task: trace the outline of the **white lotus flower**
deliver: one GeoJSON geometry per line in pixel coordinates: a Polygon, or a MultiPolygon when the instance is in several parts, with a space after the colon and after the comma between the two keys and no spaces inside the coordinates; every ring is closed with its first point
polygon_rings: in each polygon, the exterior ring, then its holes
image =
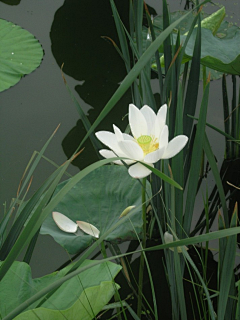
{"type": "MultiPolygon", "coordinates": [[[[147,176],[152,172],[138,161],[143,162],[153,167],[153,164],[157,162],[161,159],[168,159],[173,157],[182,150],[188,141],[188,137],[184,135],[177,136],[168,143],[168,138],[169,132],[166,123],[167,105],[165,104],[160,108],[157,114],[147,105],[143,106],[140,110],[134,105],[130,103],[129,108],[129,123],[131,130],[133,136],[121,132],[119,128],[114,125],[113,126],[114,133],[106,131],[100,131],[96,133],[97,138],[111,150],[102,149],[98,152],[105,158],[111,158],[116,156],[129,158],[131,160],[123,160],[126,164],[131,165],[128,170],[130,175],[135,178],[142,178],[147,176]]],[[[113,161],[117,164],[123,165],[123,161],[113,161]]]]}

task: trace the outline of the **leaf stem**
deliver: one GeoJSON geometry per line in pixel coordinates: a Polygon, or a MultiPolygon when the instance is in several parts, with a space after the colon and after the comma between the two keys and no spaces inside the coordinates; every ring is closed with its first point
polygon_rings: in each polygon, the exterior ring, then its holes
{"type": "MultiPolygon", "coordinates": [[[[141,318],[142,304],[142,294],[143,282],[144,262],[144,252],[142,252],[140,258],[139,277],[138,297],[138,301],[137,312],[138,317],[141,318]]],[[[142,245],[142,249],[145,249],[146,247],[146,193],[145,195],[146,189],[146,178],[143,178],[142,183],[142,209],[143,229],[142,245]]]]}

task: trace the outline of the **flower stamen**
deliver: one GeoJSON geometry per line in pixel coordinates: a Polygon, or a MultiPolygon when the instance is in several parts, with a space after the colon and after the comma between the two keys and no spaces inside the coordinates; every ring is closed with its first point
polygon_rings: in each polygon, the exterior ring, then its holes
{"type": "Polygon", "coordinates": [[[156,138],[153,139],[151,136],[145,135],[141,135],[137,140],[137,142],[142,149],[145,155],[154,151],[158,149],[159,147],[159,143],[158,143],[156,138]]]}

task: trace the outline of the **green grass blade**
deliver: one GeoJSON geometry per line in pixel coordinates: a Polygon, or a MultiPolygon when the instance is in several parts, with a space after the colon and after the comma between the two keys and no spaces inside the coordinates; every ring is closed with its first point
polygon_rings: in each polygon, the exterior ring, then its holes
{"type": "Polygon", "coordinates": [[[110,0],[110,2],[112,9],[114,19],[117,31],[120,44],[126,67],[127,72],[129,72],[131,68],[130,59],[130,57],[128,47],[126,36],[119,17],[116,6],[115,5],[113,0],[110,0]]]}
{"type": "MultiPolygon", "coordinates": [[[[82,122],[87,133],[91,127],[91,124],[88,118],[83,111],[79,103],[75,97],[67,83],[67,82],[63,74],[63,71],[61,70],[62,71],[62,75],[64,82],[64,83],[75,106],[82,122]]],[[[93,133],[92,132],[89,136],[91,142],[99,158],[100,158],[98,151],[101,147],[101,143],[99,141],[93,133]]]]}
{"type": "MultiPolygon", "coordinates": [[[[238,135],[237,128],[237,108],[236,110],[237,105],[237,101],[236,82],[236,76],[234,75],[232,75],[232,86],[233,90],[232,95],[232,101],[231,120],[231,135],[236,139],[238,135]]],[[[236,158],[236,144],[235,144],[232,142],[231,150],[232,154],[231,153],[232,158],[236,158]]]]}
{"type": "Polygon", "coordinates": [[[13,246],[20,234],[22,230],[27,219],[38,202],[40,198],[47,189],[53,182],[56,177],[59,170],[58,168],[49,178],[48,178],[44,184],[40,187],[26,204],[17,218],[10,230],[7,237],[6,238],[0,251],[0,259],[3,260],[6,258],[13,246]]]}
{"type": "MultiPolygon", "coordinates": [[[[224,73],[222,80],[222,90],[223,104],[224,122],[225,133],[229,135],[230,135],[230,120],[229,115],[230,117],[229,110],[228,96],[226,80],[226,76],[224,73]]],[[[231,154],[231,142],[229,142],[226,138],[226,155],[227,159],[229,159],[231,154]]]]}
{"type": "Polygon", "coordinates": [[[138,0],[140,1],[134,1],[134,6],[135,24],[135,29],[138,52],[141,57],[143,49],[142,46],[142,28],[143,10],[143,0],[138,0]]]}
{"type": "MultiPolygon", "coordinates": [[[[176,188],[175,193],[175,204],[176,226],[176,232],[179,238],[182,238],[182,226],[181,228],[183,221],[183,191],[176,188]]],[[[183,174],[184,172],[183,167],[184,169],[183,160],[183,151],[180,151],[172,160],[172,169],[174,180],[182,186],[184,185],[184,176],[183,174]]],[[[178,98],[178,103],[176,113],[176,118],[175,135],[178,135],[183,134],[182,110],[183,106],[182,105],[182,87],[180,84],[178,98]]]]}
{"type": "MultiPolygon", "coordinates": [[[[236,235],[235,235],[228,238],[224,256],[224,259],[222,267],[222,271],[220,277],[220,289],[218,303],[218,320],[224,320],[226,315],[226,310],[228,298],[228,296],[230,293],[230,287],[232,278],[234,275],[234,268],[236,251],[237,237],[236,235]]],[[[237,205],[236,203],[231,222],[231,228],[235,227],[237,224],[237,205]]]]}
{"type": "Polygon", "coordinates": [[[34,213],[18,238],[5,260],[1,266],[0,271],[0,281],[9,269],[12,264],[16,259],[19,255],[23,249],[31,240],[35,234],[50,211],[45,212],[47,207],[46,205],[49,201],[56,187],[68,166],[71,161],[67,161],[64,166],[58,169],[58,174],[48,189],[39,203],[34,213]]]}
{"type": "Polygon", "coordinates": [[[13,202],[5,215],[2,220],[0,226],[0,234],[4,234],[2,232],[4,231],[6,224],[9,219],[10,214],[11,216],[12,211],[23,191],[29,182],[33,174],[33,173],[41,159],[44,153],[52,139],[56,132],[59,126],[56,129],[44,145],[43,147],[37,156],[29,170],[27,175],[22,185],[17,198],[13,202]]]}
{"type": "MultiPolygon", "coordinates": [[[[162,71],[160,63],[160,58],[158,50],[155,53],[155,57],[157,68],[159,84],[160,100],[160,107],[163,103],[162,100],[163,84],[163,80],[162,71]]],[[[152,40],[153,42],[156,39],[155,32],[154,30],[152,21],[149,13],[148,10],[144,10],[146,11],[147,21],[148,19],[148,24],[150,29],[152,40]]]]}
{"type": "MultiPolygon", "coordinates": [[[[85,137],[79,147],[85,142],[88,137],[111,110],[131,85],[140,73],[141,71],[151,58],[158,49],[163,42],[172,31],[182,20],[186,19],[190,12],[185,15],[173,23],[159,35],[156,39],[141,56],[136,64],[124,79],[119,87],[110,99],[98,117],[95,121],[85,137]]],[[[204,1],[207,2],[209,1],[204,1]]]]}
{"type": "Polygon", "coordinates": [[[186,116],[189,114],[194,116],[196,108],[197,102],[199,82],[200,71],[201,49],[201,39],[200,14],[198,17],[198,25],[197,32],[194,49],[193,54],[191,67],[189,77],[186,94],[184,106],[184,115],[183,119],[184,123],[183,122],[184,134],[188,136],[190,136],[192,130],[193,120],[186,116]]]}
{"type": "Polygon", "coordinates": [[[214,155],[211,148],[210,144],[206,135],[205,133],[204,143],[203,146],[211,168],[214,176],[215,182],[217,186],[218,190],[222,205],[225,223],[227,227],[229,226],[228,211],[226,202],[225,195],[223,187],[221,178],[219,173],[218,170],[214,155]]]}
{"type": "Polygon", "coordinates": [[[189,176],[189,181],[188,186],[186,206],[185,208],[184,223],[183,227],[187,235],[190,231],[190,228],[192,219],[195,200],[198,183],[199,172],[201,163],[201,157],[204,139],[207,110],[208,103],[209,89],[210,83],[208,82],[204,92],[202,101],[201,106],[199,120],[197,126],[196,136],[194,142],[192,158],[189,176]]]}
{"type": "MultiPolygon", "coordinates": [[[[169,73],[168,72],[168,70],[172,60],[172,51],[171,38],[169,34],[164,41],[164,54],[165,70],[165,74],[169,73]]],[[[165,0],[163,0],[162,5],[163,3],[163,30],[167,29],[169,27],[170,23],[170,17],[169,15],[167,1],[165,0]]]]}

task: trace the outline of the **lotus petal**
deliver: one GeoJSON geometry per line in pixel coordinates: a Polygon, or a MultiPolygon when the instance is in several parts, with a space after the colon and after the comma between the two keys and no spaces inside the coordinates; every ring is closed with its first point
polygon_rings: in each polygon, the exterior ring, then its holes
{"type": "Polygon", "coordinates": [[[147,123],[145,118],[143,114],[141,112],[134,104],[130,104],[129,107],[129,123],[131,130],[132,133],[135,139],[139,138],[142,135],[147,135],[148,129],[147,123]]]}
{"type": "Polygon", "coordinates": [[[77,223],[80,229],[84,231],[86,233],[96,238],[99,238],[100,231],[94,226],[92,224],[82,221],[77,221],[77,223]]]}
{"type": "Polygon", "coordinates": [[[131,159],[138,160],[142,161],[144,156],[142,148],[134,141],[129,140],[119,141],[119,146],[124,154],[129,158],[131,159]]]}
{"type": "Polygon", "coordinates": [[[53,219],[59,228],[60,229],[65,232],[71,233],[75,233],[77,231],[77,227],[78,227],[76,223],[75,223],[70,219],[66,216],[58,212],[52,212],[52,215],[53,219]]]}
{"type": "Polygon", "coordinates": [[[147,135],[151,135],[150,136],[155,134],[154,129],[154,127],[156,120],[157,117],[154,111],[149,106],[145,105],[140,109],[140,111],[143,115],[144,116],[147,123],[148,130],[147,135]]]}
{"type": "Polygon", "coordinates": [[[183,135],[179,135],[174,138],[169,142],[167,147],[162,157],[162,159],[168,159],[173,157],[177,154],[183,149],[186,144],[189,138],[183,135]]]}
{"type": "Polygon", "coordinates": [[[165,103],[159,110],[157,114],[156,120],[154,128],[155,130],[154,135],[155,137],[159,137],[164,126],[166,122],[167,109],[167,105],[165,103]]]}
{"type": "MultiPolygon", "coordinates": [[[[133,165],[128,169],[129,174],[134,178],[136,178],[140,179],[146,177],[151,174],[152,171],[150,170],[146,167],[140,163],[137,163],[133,165]]],[[[147,164],[153,167],[155,167],[151,164],[149,163],[147,164]]]]}

